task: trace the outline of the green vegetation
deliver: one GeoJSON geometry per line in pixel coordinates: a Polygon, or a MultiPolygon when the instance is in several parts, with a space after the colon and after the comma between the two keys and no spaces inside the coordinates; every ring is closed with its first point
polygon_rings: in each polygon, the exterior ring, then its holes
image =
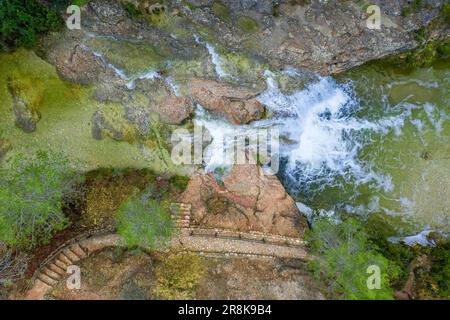
{"type": "Polygon", "coordinates": [[[147,249],[153,249],[162,247],[169,241],[173,232],[173,224],[168,209],[169,203],[155,198],[155,193],[153,188],[149,188],[140,194],[133,196],[120,207],[117,216],[117,228],[119,233],[124,239],[126,243],[129,247],[141,247],[147,249]]]}
{"type": "Polygon", "coordinates": [[[441,298],[445,299],[449,299],[450,295],[450,240],[444,241],[438,241],[437,246],[431,250],[430,256],[431,258],[431,268],[428,274],[424,275],[426,277],[423,281],[426,285],[425,290],[431,291],[431,296],[436,295],[441,298]]]}
{"type": "Polygon", "coordinates": [[[193,4],[188,0],[183,0],[183,2],[184,6],[188,8],[188,9],[192,11],[195,10],[201,6],[197,6],[193,4]]]}
{"type": "Polygon", "coordinates": [[[424,8],[425,4],[423,0],[413,0],[410,4],[403,7],[402,10],[401,15],[404,17],[406,17],[413,13],[415,13],[419,11],[423,8],[424,8]]]}
{"type": "Polygon", "coordinates": [[[302,6],[306,5],[310,3],[310,0],[291,0],[289,1],[291,5],[298,5],[302,6]]]}
{"type": "MultiPolygon", "coordinates": [[[[392,57],[387,59],[388,62],[395,65],[405,67],[411,69],[421,67],[427,67],[432,65],[436,61],[440,59],[448,59],[450,56],[450,39],[446,39],[445,41],[429,41],[414,51],[408,52],[399,56],[392,57]]],[[[417,37],[422,37],[422,31],[420,31],[417,37]]]]}
{"type": "Polygon", "coordinates": [[[70,193],[75,175],[68,165],[66,160],[58,155],[39,152],[32,158],[27,158],[21,155],[14,157],[10,162],[7,168],[0,169],[0,213],[0,240],[9,245],[14,245],[28,248],[47,243],[56,231],[62,230],[68,226],[69,222],[62,212],[63,197],[70,193]]]}
{"type": "Polygon", "coordinates": [[[231,20],[230,12],[227,6],[220,2],[214,2],[212,6],[212,11],[213,9],[214,14],[222,20],[226,22],[230,22],[231,20]]]}
{"type": "MultiPolygon", "coordinates": [[[[428,25],[417,30],[415,35],[416,39],[420,44],[418,48],[412,51],[385,59],[387,63],[410,69],[421,67],[427,67],[432,65],[436,61],[440,59],[448,59],[450,56],[450,39],[434,39],[432,36],[432,31],[447,26],[448,22],[450,19],[450,4],[444,4],[441,9],[439,16],[428,24],[428,25]]],[[[414,12],[418,11],[423,8],[421,1],[414,1],[411,7],[414,12]]]]}
{"type": "Polygon", "coordinates": [[[414,289],[420,299],[448,298],[450,296],[448,279],[450,279],[450,241],[437,235],[430,235],[436,243],[435,247],[409,246],[403,243],[392,243],[386,239],[396,234],[398,229],[392,226],[399,224],[393,222],[392,217],[388,217],[381,214],[371,214],[367,218],[357,217],[346,218],[341,224],[336,224],[325,218],[314,222],[313,227],[307,236],[310,243],[311,251],[318,256],[317,260],[310,263],[311,270],[316,278],[328,288],[327,295],[334,299],[393,299],[393,292],[404,288],[411,270],[411,266],[417,263],[419,257],[426,257],[426,259],[421,258],[422,263],[415,270],[414,289]],[[369,265],[376,265],[380,267],[381,275],[381,289],[372,291],[367,288],[366,282],[370,274],[366,272],[369,265]]]}
{"type": "Polygon", "coordinates": [[[134,18],[139,17],[143,15],[141,11],[133,4],[130,2],[126,2],[122,1],[121,4],[123,8],[127,11],[130,16],[134,18]]]}
{"type": "Polygon", "coordinates": [[[251,18],[246,16],[242,16],[238,18],[237,23],[240,29],[244,31],[244,32],[251,33],[255,32],[259,30],[259,26],[257,22],[251,18]]]}
{"type": "Polygon", "coordinates": [[[74,5],[77,5],[81,7],[87,4],[87,2],[88,4],[90,0],[73,0],[70,2],[74,5]]]}
{"type": "Polygon", "coordinates": [[[166,48],[160,47],[157,48],[147,43],[136,43],[124,41],[118,41],[107,39],[96,38],[90,40],[89,45],[92,48],[102,53],[106,57],[107,61],[122,69],[125,69],[128,76],[134,75],[144,72],[150,68],[159,68],[163,66],[166,59],[170,56],[170,52],[166,48]]]}
{"type": "Polygon", "coordinates": [[[394,263],[384,257],[370,240],[362,224],[354,218],[350,218],[339,224],[334,223],[325,218],[314,222],[312,231],[308,235],[312,252],[320,257],[310,264],[315,277],[326,283],[328,290],[328,294],[331,298],[346,299],[393,299],[391,286],[400,273],[400,268],[394,263]],[[370,265],[375,265],[379,267],[381,272],[381,284],[380,289],[368,289],[367,284],[368,275],[367,270],[370,265]]]}
{"type": "Polygon", "coordinates": [[[37,43],[38,37],[41,34],[59,29],[62,25],[62,21],[55,11],[46,7],[36,0],[2,0],[0,3],[0,43],[1,47],[4,51],[19,47],[32,48],[37,43]]]}
{"type": "Polygon", "coordinates": [[[173,176],[169,181],[172,186],[177,190],[182,192],[183,191],[185,190],[187,186],[190,179],[189,177],[185,176],[173,176]]]}
{"type": "Polygon", "coordinates": [[[158,299],[192,299],[196,288],[204,272],[204,268],[202,264],[202,260],[198,255],[190,254],[173,254],[162,262],[156,269],[157,286],[155,290],[155,293],[158,299]]]}

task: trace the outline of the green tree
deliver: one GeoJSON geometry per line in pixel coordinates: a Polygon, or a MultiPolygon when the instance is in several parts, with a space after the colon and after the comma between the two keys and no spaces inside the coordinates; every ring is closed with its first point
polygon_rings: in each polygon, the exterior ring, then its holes
{"type": "Polygon", "coordinates": [[[355,219],[350,218],[339,224],[335,224],[328,219],[324,218],[314,222],[312,230],[308,235],[311,249],[318,257],[310,265],[316,277],[326,283],[329,296],[333,298],[350,299],[393,299],[391,283],[399,274],[399,269],[397,265],[393,263],[378,252],[376,247],[371,244],[362,224],[355,219]],[[380,275],[381,285],[379,289],[369,289],[367,285],[367,279],[371,274],[367,273],[368,267],[374,265],[380,268],[380,275]]]}
{"type": "Polygon", "coordinates": [[[41,34],[59,29],[62,25],[62,21],[56,11],[45,6],[36,0],[0,0],[0,44],[4,50],[11,49],[18,47],[32,48],[36,44],[39,34],[41,34]]]}
{"type": "Polygon", "coordinates": [[[132,247],[137,246],[150,249],[154,249],[162,246],[169,241],[173,231],[173,223],[167,208],[160,200],[155,199],[154,193],[150,188],[142,193],[129,199],[119,209],[117,219],[118,232],[125,240],[128,246],[132,247]]]}
{"type": "Polygon", "coordinates": [[[15,245],[29,248],[41,244],[46,243],[51,239],[55,232],[66,228],[69,223],[62,210],[63,197],[71,192],[74,173],[69,167],[65,159],[56,155],[50,155],[44,152],[38,152],[35,157],[27,158],[21,154],[12,159],[7,167],[0,168],[0,240],[9,245],[15,245]]]}

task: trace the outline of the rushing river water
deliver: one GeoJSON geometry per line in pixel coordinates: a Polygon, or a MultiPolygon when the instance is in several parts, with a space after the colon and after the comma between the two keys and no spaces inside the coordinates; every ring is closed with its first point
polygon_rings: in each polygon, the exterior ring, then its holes
{"type": "MultiPolygon", "coordinates": [[[[449,102],[450,62],[437,63],[433,67],[404,72],[379,63],[370,63],[336,77],[320,77],[288,68],[284,71],[265,72],[267,88],[258,98],[269,110],[269,117],[244,126],[236,126],[209,114],[199,106],[194,121],[208,129],[213,139],[207,150],[206,171],[212,171],[225,166],[221,155],[224,140],[234,147],[234,136],[239,135],[251,135],[252,129],[277,127],[281,134],[280,146],[281,164],[278,175],[285,186],[296,199],[303,212],[330,215],[380,213],[411,222],[414,230],[399,230],[399,235],[406,236],[424,230],[436,230],[450,233],[450,115],[449,102]],[[285,87],[281,78],[289,78],[292,85],[285,87]]],[[[128,155],[134,151],[133,145],[120,144],[107,140],[99,142],[91,139],[89,123],[94,105],[87,104],[79,107],[65,108],[64,113],[55,115],[54,107],[42,110],[45,115],[39,123],[39,130],[31,138],[13,126],[13,119],[6,119],[2,122],[16,148],[30,149],[30,145],[42,148],[62,145],[98,165],[100,160],[109,165],[125,164],[136,165],[128,155]],[[111,149],[110,156],[104,151],[111,149]],[[128,148],[126,152],[118,147],[128,148]]],[[[133,90],[136,80],[162,78],[178,95],[178,85],[169,75],[163,76],[150,69],[131,75],[113,65],[99,52],[94,53],[123,79],[128,90],[133,90]]],[[[230,78],[221,66],[221,57],[212,46],[197,37],[197,42],[207,48],[218,77],[225,79],[230,78]]],[[[148,165],[144,158],[138,165],[148,165]]],[[[231,80],[238,80],[234,75],[231,80]]]]}
{"type": "MultiPolygon", "coordinates": [[[[286,93],[280,90],[274,74],[266,72],[267,89],[258,99],[266,105],[273,115],[269,120],[258,121],[246,126],[234,126],[211,116],[200,109],[195,120],[208,128],[217,144],[209,146],[211,157],[205,166],[210,172],[221,166],[220,159],[215,156],[225,136],[246,135],[251,128],[278,126],[282,136],[281,150],[282,164],[279,175],[284,184],[295,197],[304,211],[333,215],[351,213],[361,214],[380,213],[400,217],[413,223],[417,232],[423,229],[429,229],[448,232],[450,217],[450,134],[449,86],[450,76],[448,63],[441,63],[429,68],[419,69],[406,73],[390,67],[372,64],[356,69],[336,78],[315,76],[303,87],[286,93]]],[[[292,77],[305,77],[300,72],[287,69],[284,73],[292,77]]]]}

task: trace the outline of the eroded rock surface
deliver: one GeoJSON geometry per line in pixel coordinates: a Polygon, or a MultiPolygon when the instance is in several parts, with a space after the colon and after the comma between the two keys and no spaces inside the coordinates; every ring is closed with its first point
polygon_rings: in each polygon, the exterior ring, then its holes
{"type": "Polygon", "coordinates": [[[192,177],[185,192],[181,197],[181,201],[192,205],[191,225],[220,228],[242,231],[255,231],[291,237],[303,237],[307,226],[306,218],[299,212],[294,201],[287,193],[284,188],[276,177],[264,175],[260,167],[248,164],[249,165],[235,165],[230,173],[223,179],[223,186],[218,183],[212,174],[204,175],[197,175],[192,177]]]}
{"type": "MultiPolygon", "coordinates": [[[[355,1],[276,1],[269,0],[253,1],[227,1],[221,2],[210,0],[164,1],[163,7],[152,1],[123,1],[134,8],[134,14],[118,1],[94,0],[82,7],[82,30],[64,30],[60,34],[48,36],[43,46],[48,61],[53,64],[64,79],[81,84],[96,84],[94,97],[100,101],[121,103],[128,111],[133,108],[141,114],[157,113],[163,123],[178,124],[191,116],[194,107],[185,99],[189,98],[238,125],[261,118],[265,109],[254,97],[263,89],[265,69],[278,70],[290,66],[308,71],[324,74],[338,73],[371,60],[413,49],[419,45],[416,32],[440,16],[444,1],[428,1],[418,10],[410,10],[408,15],[403,14],[411,5],[408,0],[374,1],[381,9],[381,29],[371,29],[367,27],[368,14],[364,5],[355,1]],[[169,78],[180,87],[179,95],[168,91],[169,83],[161,84],[169,78]],[[134,99],[137,94],[145,96],[148,101],[134,99]],[[148,8],[158,6],[157,12],[148,8]]],[[[449,36],[448,27],[437,31],[437,36],[449,36]]]]}
{"type": "MultiPolygon", "coordinates": [[[[324,74],[338,73],[368,61],[415,48],[418,44],[414,32],[426,25],[438,16],[445,1],[422,1],[419,10],[412,9],[411,1],[404,0],[388,1],[372,1],[369,5],[378,5],[381,12],[381,29],[369,29],[367,21],[371,14],[366,12],[368,4],[360,1],[298,1],[282,0],[274,4],[273,0],[250,1],[223,1],[225,8],[219,11],[213,9],[213,0],[189,0],[199,7],[194,10],[184,10],[191,19],[206,26],[211,29],[218,42],[230,50],[247,50],[269,62],[272,67],[283,67],[288,65],[324,74]]],[[[449,31],[448,26],[441,34],[448,37],[449,31]]]]}
{"type": "Polygon", "coordinates": [[[255,98],[259,92],[251,89],[229,85],[223,82],[192,78],[189,82],[189,90],[190,94],[195,101],[208,110],[223,116],[233,123],[240,124],[244,124],[261,118],[264,112],[264,106],[255,98]]]}

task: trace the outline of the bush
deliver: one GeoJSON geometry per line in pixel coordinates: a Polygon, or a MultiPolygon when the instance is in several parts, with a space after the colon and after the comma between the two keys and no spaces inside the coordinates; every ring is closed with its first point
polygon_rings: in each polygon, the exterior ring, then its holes
{"type": "Polygon", "coordinates": [[[0,286],[7,287],[11,286],[14,282],[20,279],[24,276],[27,266],[27,260],[25,255],[20,253],[15,253],[10,249],[5,246],[1,241],[0,244],[0,286]]]}
{"type": "Polygon", "coordinates": [[[179,300],[184,299],[192,299],[196,288],[204,272],[204,268],[200,257],[193,254],[175,254],[164,260],[163,263],[156,268],[157,285],[155,291],[157,298],[166,300],[175,299],[179,300]]]}
{"type": "Polygon", "coordinates": [[[160,201],[154,199],[153,190],[146,190],[143,193],[133,197],[124,203],[119,209],[117,217],[117,227],[119,233],[124,239],[129,247],[141,247],[149,249],[154,249],[163,246],[171,237],[173,230],[173,224],[169,213],[165,205],[162,205],[160,201]]]}
{"type": "Polygon", "coordinates": [[[56,231],[62,230],[68,226],[69,222],[63,213],[62,208],[63,197],[71,190],[73,174],[67,163],[62,157],[55,155],[50,155],[44,152],[38,152],[35,157],[29,158],[19,155],[12,159],[8,169],[4,168],[0,169],[0,226],[0,240],[9,245],[14,245],[30,247],[48,242],[56,231]]]}
{"type": "Polygon", "coordinates": [[[237,24],[240,28],[242,30],[246,32],[251,33],[255,32],[259,30],[259,26],[257,22],[251,18],[250,17],[242,16],[238,18],[237,24]]]}
{"type": "Polygon", "coordinates": [[[32,48],[36,43],[39,35],[47,32],[56,30],[60,28],[62,24],[62,20],[55,11],[46,7],[36,0],[2,0],[0,3],[0,40],[3,50],[13,49],[19,47],[32,48]]]}
{"type": "Polygon", "coordinates": [[[312,251],[320,256],[310,264],[315,276],[319,279],[325,282],[328,287],[328,295],[333,298],[350,299],[393,299],[391,286],[391,282],[399,276],[399,267],[387,259],[376,250],[371,244],[363,227],[357,220],[351,218],[344,221],[340,224],[335,224],[327,219],[318,220],[314,224],[311,232],[309,232],[308,237],[312,251]],[[377,265],[381,271],[381,289],[371,289],[367,288],[367,279],[371,275],[367,273],[367,268],[372,265],[377,265]]]}

